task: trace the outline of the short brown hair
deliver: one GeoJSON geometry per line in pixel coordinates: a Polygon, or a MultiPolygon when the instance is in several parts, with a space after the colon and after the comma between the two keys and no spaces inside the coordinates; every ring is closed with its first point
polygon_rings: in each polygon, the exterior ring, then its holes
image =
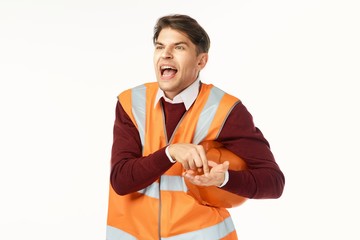
{"type": "Polygon", "coordinates": [[[173,15],[169,15],[159,18],[154,28],[153,43],[155,44],[160,33],[162,29],[169,27],[170,28],[181,32],[186,34],[192,43],[196,45],[197,50],[197,54],[204,53],[208,53],[210,46],[210,39],[208,35],[204,29],[200,25],[196,20],[186,15],[175,14],[173,15]]]}

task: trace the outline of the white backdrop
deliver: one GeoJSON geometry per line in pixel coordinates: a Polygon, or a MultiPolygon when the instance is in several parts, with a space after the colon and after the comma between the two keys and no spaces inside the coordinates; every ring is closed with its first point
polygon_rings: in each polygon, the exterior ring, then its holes
{"type": "Polygon", "coordinates": [[[208,31],[212,41],[209,63],[202,73],[202,81],[216,85],[240,98],[252,113],[255,122],[269,141],[276,158],[286,177],[286,186],[283,196],[276,200],[250,200],[240,207],[231,210],[240,239],[272,239],[276,240],[303,239],[359,239],[359,153],[359,88],[356,82],[360,80],[360,9],[358,1],[305,0],[301,1],[276,0],[242,1],[178,1],[54,0],[0,0],[0,192],[0,239],[73,240],[77,239],[92,240],[105,239],[108,191],[109,165],[116,97],[122,90],[149,81],[155,81],[152,63],[153,46],[151,41],[154,24],[158,17],[171,13],[190,14],[208,31]]]}

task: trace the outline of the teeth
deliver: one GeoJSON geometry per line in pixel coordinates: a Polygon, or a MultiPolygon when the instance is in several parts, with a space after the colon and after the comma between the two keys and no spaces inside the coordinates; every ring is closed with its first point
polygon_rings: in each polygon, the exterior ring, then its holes
{"type": "Polygon", "coordinates": [[[170,69],[174,69],[170,66],[161,66],[161,70],[170,69]]]}

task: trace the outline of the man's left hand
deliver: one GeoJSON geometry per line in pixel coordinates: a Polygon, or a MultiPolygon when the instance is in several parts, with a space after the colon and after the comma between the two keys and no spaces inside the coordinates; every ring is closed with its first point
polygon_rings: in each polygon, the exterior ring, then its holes
{"type": "Polygon", "coordinates": [[[211,168],[210,173],[205,176],[205,174],[200,174],[194,170],[188,170],[183,173],[184,178],[188,179],[190,182],[196,185],[203,186],[221,186],[225,179],[225,172],[228,171],[229,166],[229,162],[227,161],[223,162],[222,164],[218,164],[214,162],[209,160],[208,164],[211,168]]]}

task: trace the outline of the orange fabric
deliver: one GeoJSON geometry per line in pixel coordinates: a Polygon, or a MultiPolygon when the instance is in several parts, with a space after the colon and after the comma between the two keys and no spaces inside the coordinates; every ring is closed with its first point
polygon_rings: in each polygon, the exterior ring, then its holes
{"type": "Polygon", "coordinates": [[[132,100],[131,89],[125,91],[121,94],[118,97],[119,101],[123,103],[125,102],[127,104],[122,104],[122,106],[127,113],[130,118],[136,127],[138,127],[134,117],[132,113],[132,100]]]}
{"type": "Polygon", "coordinates": [[[148,227],[158,223],[158,216],[157,207],[159,203],[157,199],[146,197],[145,198],[143,194],[136,192],[128,195],[122,196],[117,195],[110,185],[109,201],[108,214],[108,220],[107,224],[111,226],[115,227],[129,233],[138,239],[151,240],[158,239],[155,237],[153,237],[158,235],[156,227],[148,227]],[[147,207],[146,210],[140,206],[153,206],[151,207],[147,207]]]}
{"type": "MultiPolygon", "coordinates": [[[[160,226],[160,233],[161,237],[167,237],[190,232],[209,227],[221,222],[226,218],[230,216],[229,212],[224,208],[217,208],[206,206],[201,204],[192,196],[183,191],[169,191],[161,190],[160,195],[160,199],[154,198],[138,193],[134,193],[123,196],[117,195],[110,185],[109,213],[108,216],[108,225],[118,228],[140,239],[159,239],[158,226],[160,226]]],[[[158,87],[157,83],[146,83],[146,112],[145,139],[143,155],[146,156],[169,144],[166,136],[165,127],[161,106],[158,102],[154,109],[154,101],[158,87]]],[[[174,132],[171,143],[191,143],[193,138],[199,116],[207,101],[212,85],[202,84],[199,96],[192,106],[185,114],[185,115],[174,132]]],[[[228,113],[238,99],[226,94],[222,99],[209,132],[204,140],[213,140],[217,135],[228,113]]],[[[124,109],[137,127],[132,111],[131,94],[131,90],[128,90],[119,95],[119,99],[124,109]]],[[[172,176],[182,176],[183,170],[181,164],[176,163],[163,175],[172,176]]],[[[222,239],[226,240],[237,240],[235,230],[233,233],[222,239]]]]}

